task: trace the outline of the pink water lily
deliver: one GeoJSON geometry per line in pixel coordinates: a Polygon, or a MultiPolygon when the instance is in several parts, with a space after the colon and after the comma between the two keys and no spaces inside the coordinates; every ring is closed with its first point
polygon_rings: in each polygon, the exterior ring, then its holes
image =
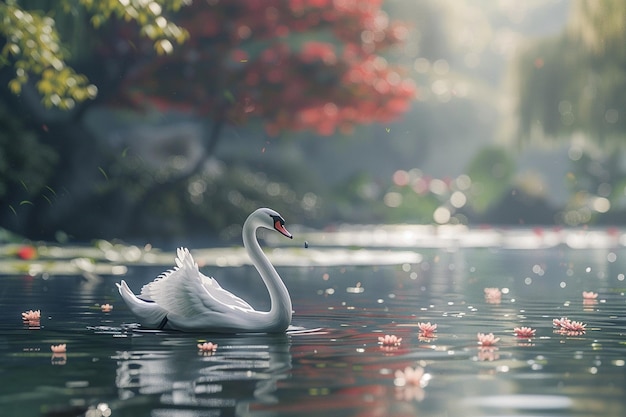
{"type": "Polygon", "coordinates": [[[205,342],[197,345],[199,351],[204,352],[214,352],[218,349],[218,345],[211,342],[205,342]]]}
{"type": "Polygon", "coordinates": [[[553,319],[553,325],[559,329],[569,332],[585,332],[587,324],[582,322],[576,321],[571,320],[566,317],[562,317],[559,319],[553,319]]]}
{"type": "Polygon", "coordinates": [[[499,288],[493,287],[488,287],[483,289],[486,296],[496,297],[500,297],[502,294],[502,293],[499,288]]]}
{"type": "Polygon", "coordinates": [[[562,318],[554,319],[553,320],[553,326],[557,328],[561,328],[565,326],[563,325],[570,321],[569,320],[567,317],[560,317],[562,318]]]}
{"type": "Polygon", "coordinates": [[[529,327],[515,327],[513,331],[517,337],[524,338],[530,338],[535,336],[535,334],[536,330],[529,327]]]}
{"type": "Polygon", "coordinates": [[[401,344],[402,338],[398,338],[397,336],[393,335],[384,335],[386,336],[378,337],[378,343],[382,345],[383,346],[398,346],[401,344]]]}
{"type": "Polygon", "coordinates": [[[563,329],[567,331],[580,332],[584,332],[586,329],[587,324],[581,322],[575,321],[568,321],[563,327],[563,329]]]}
{"type": "Polygon", "coordinates": [[[487,303],[495,304],[499,304],[501,301],[502,292],[497,288],[496,288],[489,287],[484,289],[485,299],[487,303]]]}
{"type": "Polygon", "coordinates": [[[418,386],[424,387],[427,383],[430,378],[430,375],[425,373],[424,368],[418,366],[417,368],[407,367],[403,370],[396,370],[394,376],[395,376],[394,383],[397,386],[413,385],[418,386]]]}
{"type": "Polygon", "coordinates": [[[395,370],[394,386],[396,387],[395,396],[397,400],[410,402],[413,401],[423,401],[425,397],[424,386],[425,388],[431,378],[430,374],[424,372],[424,368],[418,367],[415,368],[407,367],[403,370],[395,370]]]}
{"type": "Polygon", "coordinates": [[[22,313],[22,319],[25,321],[39,321],[41,316],[40,311],[41,310],[29,310],[27,311],[22,313]]]}
{"type": "Polygon", "coordinates": [[[593,300],[597,299],[598,295],[599,294],[591,291],[583,291],[582,293],[583,299],[588,300],[593,300]]]}
{"type": "Polygon", "coordinates": [[[482,346],[492,346],[496,344],[500,339],[500,338],[494,336],[493,333],[486,334],[482,333],[478,333],[477,335],[478,341],[478,343],[482,346]]]}
{"type": "Polygon", "coordinates": [[[102,312],[107,313],[111,312],[113,308],[114,307],[110,304],[102,304],[100,307],[102,312]]]}
{"type": "Polygon", "coordinates": [[[54,353],[65,353],[66,351],[66,344],[61,344],[57,345],[52,345],[51,347],[51,351],[54,353]]]}
{"type": "Polygon", "coordinates": [[[22,313],[23,323],[28,326],[28,329],[40,329],[41,324],[40,321],[40,310],[30,310],[22,313]]]}
{"type": "Polygon", "coordinates": [[[426,337],[433,337],[435,332],[437,328],[437,324],[431,324],[430,322],[424,323],[426,322],[419,322],[418,325],[419,330],[421,334],[419,335],[426,337]]]}

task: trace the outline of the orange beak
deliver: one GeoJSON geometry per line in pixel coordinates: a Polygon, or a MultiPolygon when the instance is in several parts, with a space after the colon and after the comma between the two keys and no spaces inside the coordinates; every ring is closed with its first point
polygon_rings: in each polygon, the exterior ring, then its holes
{"type": "Polygon", "coordinates": [[[274,224],[274,228],[279,232],[290,239],[293,238],[292,234],[282,225],[280,221],[276,220],[274,224]]]}

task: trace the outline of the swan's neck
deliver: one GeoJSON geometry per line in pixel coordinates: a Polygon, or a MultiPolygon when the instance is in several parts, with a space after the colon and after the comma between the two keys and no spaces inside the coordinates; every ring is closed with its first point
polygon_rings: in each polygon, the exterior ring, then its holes
{"type": "Polygon", "coordinates": [[[243,228],[243,242],[246,249],[269,292],[271,306],[268,315],[268,321],[276,331],[283,331],[288,327],[291,322],[292,312],[292,305],[290,296],[286,287],[277,272],[260,247],[256,234],[258,227],[246,221],[243,228]]]}

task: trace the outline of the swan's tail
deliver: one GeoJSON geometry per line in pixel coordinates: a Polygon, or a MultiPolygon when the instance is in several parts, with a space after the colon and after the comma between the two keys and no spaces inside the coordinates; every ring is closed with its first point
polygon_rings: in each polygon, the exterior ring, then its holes
{"type": "Polygon", "coordinates": [[[138,317],[141,325],[150,328],[157,328],[162,325],[163,321],[166,317],[167,311],[155,303],[142,300],[136,297],[123,279],[120,283],[116,283],[120,294],[131,311],[138,317]]]}

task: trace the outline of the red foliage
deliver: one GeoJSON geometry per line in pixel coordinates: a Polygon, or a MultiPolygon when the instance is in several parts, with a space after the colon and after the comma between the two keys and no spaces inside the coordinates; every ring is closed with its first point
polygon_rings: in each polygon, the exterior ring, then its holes
{"type": "Polygon", "coordinates": [[[350,132],[356,124],[391,121],[407,111],[417,90],[412,80],[403,78],[399,70],[390,66],[377,52],[402,40],[407,30],[397,23],[390,23],[388,17],[380,8],[382,0],[204,0],[182,9],[177,22],[189,30],[191,39],[176,49],[173,55],[154,59],[128,76],[122,90],[134,104],[144,103],[148,100],[160,107],[193,108],[195,112],[236,124],[245,123],[252,117],[264,120],[267,133],[274,135],[286,130],[313,130],[322,135],[330,135],[337,131],[350,132]],[[333,34],[334,42],[302,41],[303,36],[291,35],[308,32],[333,34]]]}

